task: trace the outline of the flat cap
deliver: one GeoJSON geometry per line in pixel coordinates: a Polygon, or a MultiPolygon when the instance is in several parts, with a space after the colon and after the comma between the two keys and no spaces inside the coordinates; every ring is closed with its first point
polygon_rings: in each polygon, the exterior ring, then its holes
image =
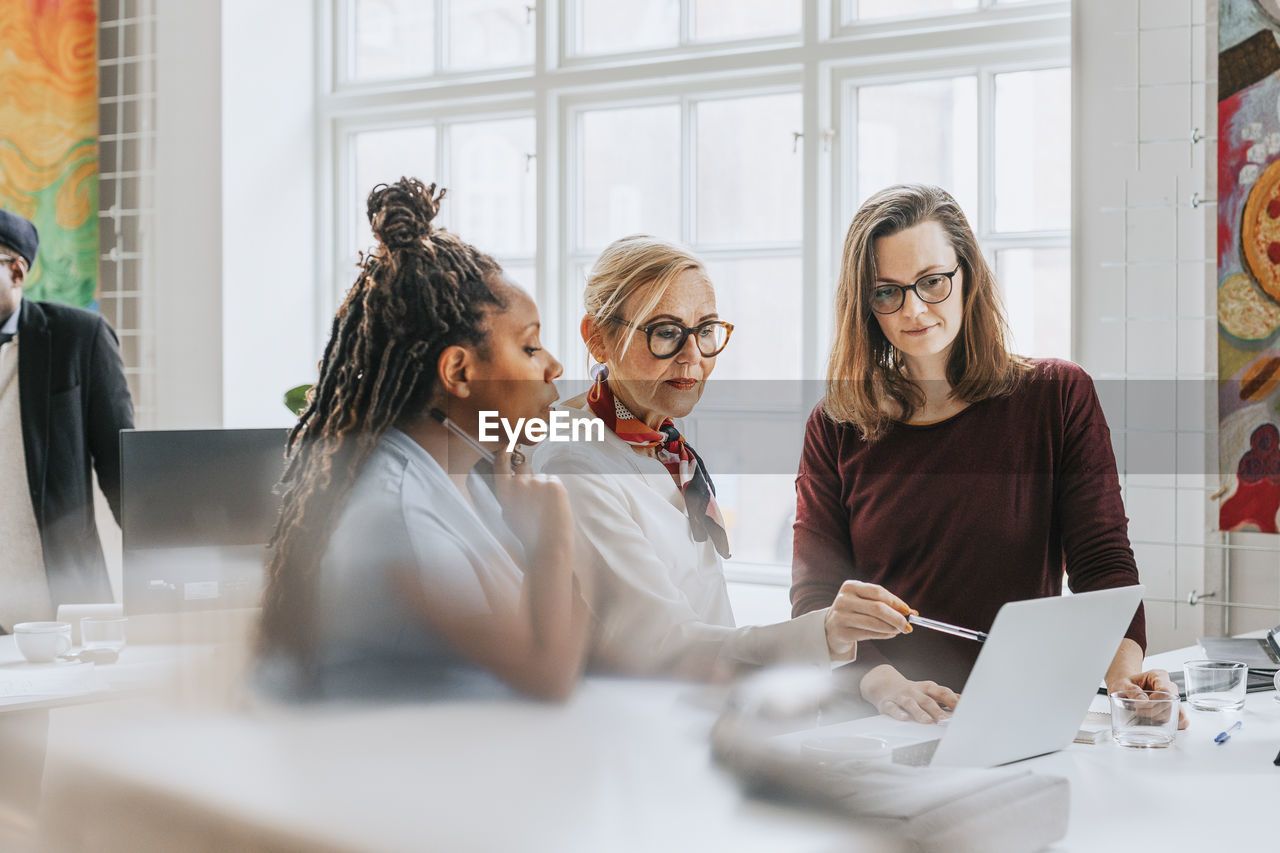
{"type": "Polygon", "coordinates": [[[27,262],[28,267],[33,266],[37,253],[39,241],[38,232],[34,224],[25,218],[5,210],[0,209],[0,244],[7,246],[18,252],[27,262]]]}

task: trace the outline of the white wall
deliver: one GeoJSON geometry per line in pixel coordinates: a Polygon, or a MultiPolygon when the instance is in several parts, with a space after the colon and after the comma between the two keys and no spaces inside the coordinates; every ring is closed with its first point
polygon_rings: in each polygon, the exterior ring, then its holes
{"type": "Polygon", "coordinates": [[[1207,499],[1218,485],[1204,463],[1216,453],[1216,424],[1213,206],[1192,207],[1192,195],[1213,199],[1213,139],[1192,142],[1193,127],[1207,137],[1216,136],[1216,92],[1205,81],[1216,53],[1216,15],[1204,0],[1075,0],[1072,7],[1074,128],[1073,253],[1075,357],[1095,377],[1106,409],[1121,472],[1130,534],[1147,598],[1148,640],[1152,652],[1192,644],[1198,635],[1220,631],[1222,612],[1186,604],[1188,593],[1218,587],[1223,537],[1214,531],[1216,506],[1207,499]]]}
{"type": "Polygon", "coordinates": [[[222,421],[223,246],[222,242],[221,21],[219,1],[156,0],[156,109],[155,218],[152,287],[155,330],[155,426],[159,428],[218,427],[222,421]]]}
{"type": "Polygon", "coordinates": [[[316,243],[315,6],[310,0],[200,0],[157,0],[156,225],[154,280],[156,341],[156,428],[238,427],[284,425],[293,421],[281,401],[285,389],[313,378],[319,350],[316,338],[316,243]]]}
{"type": "Polygon", "coordinates": [[[319,352],[316,336],[317,264],[316,216],[315,17],[318,5],[310,0],[222,0],[222,302],[222,422],[225,427],[289,426],[295,419],[281,402],[285,389],[314,380],[319,352]]]}

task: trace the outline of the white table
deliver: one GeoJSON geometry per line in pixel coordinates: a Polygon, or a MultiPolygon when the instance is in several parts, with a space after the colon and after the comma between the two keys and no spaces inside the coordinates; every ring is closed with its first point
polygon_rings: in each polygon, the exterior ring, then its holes
{"type": "Polygon", "coordinates": [[[689,700],[701,690],[682,684],[589,678],[563,708],[526,702],[450,703],[345,708],[178,712],[136,702],[52,712],[44,816],[52,849],[107,851],[161,850],[312,851],[501,850],[613,851],[690,850],[778,851],[891,850],[880,837],[838,816],[749,799],[711,760],[708,733],[715,712],[689,700]]]}
{"type": "MultiPolygon", "coordinates": [[[[1068,834],[1060,846],[1064,850],[1094,851],[1132,849],[1125,841],[1164,839],[1167,850],[1244,851],[1280,850],[1280,768],[1273,764],[1280,747],[1280,705],[1274,692],[1248,694],[1243,712],[1204,712],[1187,709],[1191,727],[1178,733],[1172,749],[1134,750],[1120,747],[1110,741],[1091,746],[1075,744],[1062,752],[1030,760],[1027,767],[1068,777],[1072,787],[1072,814],[1068,834]],[[1213,737],[1239,719],[1244,725],[1226,744],[1216,744],[1213,737]]],[[[1147,665],[1178,671],[1184,661],[1206,657],[1197,646],[1150,657],[1147,665]]],[[[1107,709],[1106,697],[1097,697],[1094,709],[1107,709]]]]}
{"type": "Polygon", "coordinates": [[[116,663],[102,666],[80,663],[31,664],[23,659],[11,634],[0,636],[0,754],[3,758],[4,772],[0,774],[0,848],[7,848],[17,836],[33,831],[40,800],[42,774],[45,764],[49,710],[153,692],[176,681],[182,660],[207,659],[209,646],[150,645],[125,647],[116,663]],[[32,693],[21,688],[26,685],[50,686],[50,676],[69,676],[78,688],[73,692],[32,693]]]}
{"type": "MultiPolygon", "coordinates": [[[[1015,766],[1068,778],[1071,788],[1071,814],[1067,836],[1052,849],[1064,851],[1132,851],[1137,847],[1169,850],[1244,851],[1280,849],[1280,768],[1272,765],[1280,746],[1280,705],[1274,692],[1248,694],[1242,712],[1201,712],[1188,709],[1190,727],[1178,733],[1171,749],[1126,749],[1109,740],[1093,745],[1073,744],[1060,752],[1020,762],[1015,766]],[[1243,728],[1224,744],[1216,744],[1212,738],[1237,720],[1243,720],[1243,728]]],[[[815,729],[826,736],[926,728],[879,718],[865,718],[815,729]]],[[[1206,657],[1197,646],[1152,656],[1147,667],[1180,671],[1183,661],[1206,657]]],[[[1091,709],[1109,712],[1108,698],[1097,696],[1091,709]]],[[[805,732],[786,736],[786,741],[803,741],[805,732]]]]}
{"type": "MultiPolygon", "coordinates": [[[[707,733],[715,712],[690,700],[700,689],[671,683],[588,679],[565,707],[520,703],[445,703],[376,707],[178,711],[134,701],[52,711],[44,814],[56,849],[101,851],[171,849],[398,851],[407,849],[795,851],[885,849],[884,841],[839,816],[749,799],[710,760],[707,733]]],[[[1169,750],[1125,750],[1110,743],[1080,745],[1018,765],[1068,778],[1073,802],[1068,836],[1052,849],[1063,851],[1206,850],[1274,850],[1267,823],[1280,795],[1280,769],[1271,764],[1280,743],[1280,704],[1268,693],[1249,695],[1242,730],[1221,747],[1211,741],[1236,716],[1193,712],[1191,725],[1169,750]]],[[[1161,655],[1152,661],[1175,666],[1198,652],[1161,655]]],[[[830,734],[851,723],[822,728],[830,734]]]]}
{"type": "Polygon", "coordinates": [[[23,658],[12,635],[1,635],[0,640],[0,714],[32,710],[42,710],[85,702],[93,702],[139,690],[155,689],[177,678],[183,661],[207,658],[211,646],[161,644],[125,646],[116,663],[104,665],[70,662],[31,664],[23,658]],[[84,692],[8,695],[3,686],[13,680],[20,680],[24,673],[47,673],[71,668],[92,673],[89,679],[94,685],[93,689],[84,692]]]}

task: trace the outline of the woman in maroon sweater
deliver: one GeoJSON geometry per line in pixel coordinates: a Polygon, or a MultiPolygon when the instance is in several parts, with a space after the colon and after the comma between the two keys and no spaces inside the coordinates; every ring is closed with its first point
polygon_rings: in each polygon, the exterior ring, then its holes
{"type": "MultiPolygon", "coordinates": [[[[881,584],[929,618],[987,631],[1002,603],[1060,594],[1064,568],[1072,591],[1104,589],[1138,583],[1107,425],[1089,376],[1070,361],[1026,359],[1011,353],[993,275],[958,204],[939,187],[894,186],[872,196],[856,214],[845,241],[836,300],[837,334],[828,365],[828,394],[810,416],[798,475],[793,574],[793,616],[827,605],[846,578],[881,584]]],[[[977,643],[933,632],[918,631],[888,641],[859,643],[856,666],[862,695],[881,712],[901,719],[941,720],[955,703],[980,648],[977,643]]],[[[1110,690],[1174,689],[1165,671],[1141,672],[1145,643],[1145,614],[1140,606],[1105,677],[1110,690]]]]}

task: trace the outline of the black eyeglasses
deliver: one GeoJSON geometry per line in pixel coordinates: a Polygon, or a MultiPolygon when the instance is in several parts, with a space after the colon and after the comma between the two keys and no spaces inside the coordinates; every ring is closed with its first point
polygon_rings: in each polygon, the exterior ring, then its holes
{"type": "Polygon", "coordinates": [[[934,304],[944,301],[948,298],[952,290],[953,278],[959,271],[959,262],[954,270],[946,273],[932,273],[921,278],[913,284],[905,287],[900,285],[878,282],[872,292],[871,307],[876,313],[884,315],[892,314],[900,310],[905,301],[905,292],[912,289],[923,302],[934,304]]]}
{"type": "Polygon", "coordinates": [[[695,339],[699,352],[705,357],[712,357],[717,355],[726,347],[734,327],[731,323],[720,321],[711,321],[691,328],[677,322],[666,320],[643,326],[639,326],[619,318],[609,317],[609,321],[646,333],[648,348],[653,356],[659,359],[671,358],[681,351],[690,335],[696,335],[695,339]]]}

